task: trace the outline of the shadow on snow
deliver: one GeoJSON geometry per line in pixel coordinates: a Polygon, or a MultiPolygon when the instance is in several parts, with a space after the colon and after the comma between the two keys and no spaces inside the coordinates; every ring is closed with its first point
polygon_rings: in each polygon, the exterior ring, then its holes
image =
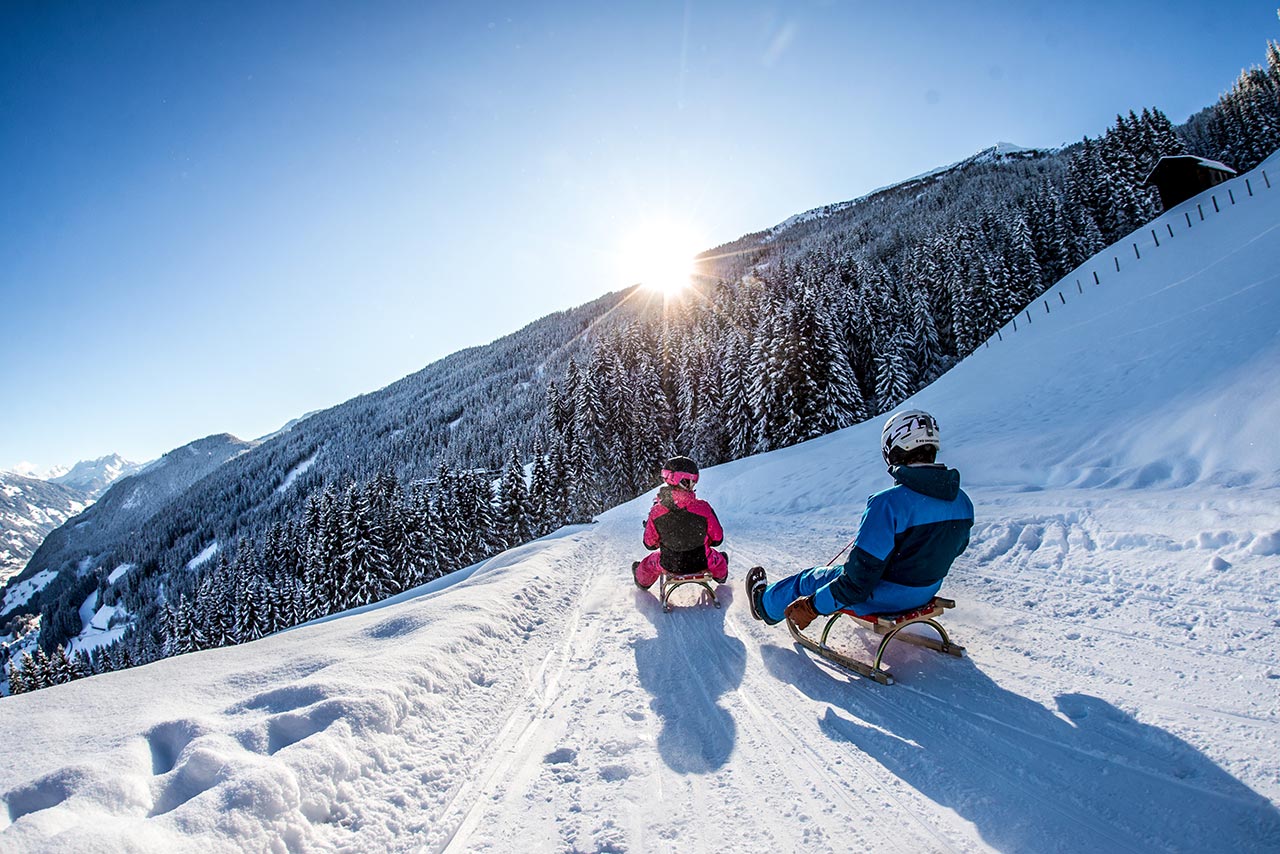
{"type": "Polygon", "coordinates": [[[928,674],[918,684],[882,687],[863,680],[841,681],[799,648],[765,647],[761,650],[768,670],[827,708],[817,723],[831,741],[854,746],[926,797],[971,822],[987,843],[1002,851],[1159,850],[1280,850],[1280,812],[1271,802],[1237,780],[1188,743],[1163,730],[1141,722],[1106,701],[1082,693],[1057,696],[1057,712],[999,686],[968,659],[924,663],[932,652],[895,649],[903,673],[915,666],[928,674]]]}
{"type": "Polygon", "coordinates": [[[746,654],[744,643],[724,633],[724,618],[733,601],[729,585],[719,587],[720,610],[708,604],[685,605],[694,599],[693,588],[685,587],[676,592],[673,611],[665,614],[653,593],[636,590],[637,608],[655,625],[657,636],[633,642],[636,664],[641,685],[652,697],[650,707],[661,724],[657,745],[661,758],[674,772],[692,774],[710,773],[726,765],[736,741],[736,725],[730,713],[718,703],[721,696],[738,688],[745,674],[746,654]]]}

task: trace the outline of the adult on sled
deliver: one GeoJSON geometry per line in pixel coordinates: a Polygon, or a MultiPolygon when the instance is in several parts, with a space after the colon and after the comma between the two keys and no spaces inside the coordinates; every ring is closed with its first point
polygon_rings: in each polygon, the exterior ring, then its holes
{"type": "Polygon", "coordinates": [[[955,559],[966,549],[974,517],[973,503],[960,488],[959,472],[936,462],[941,440],[936,420],[927,412],[912,410],[893,414],[885,423],[881,435],[882,455],[896,484],[869,497],[852,551],[844,565],[810,568],[769,585],[763,568],[752,568],[745,581],[753,617],[772,625],[788,617],[797,628],[803,630],[817,617],[848,609],[862,615],[895,614],[926,605],[933,599],[955,559]]]}
{"type": "Polygon", "coordinates": [[[699,473],[698,465],[689,457],[677,456],[667,461],[662,471],[663,485],[656,495],[645,525],[643,544],[654,553],[633,564],[633,576],[637,586],[648,590],[664,571],[679,575],[709,572],[717,583],[726,582],[728,574],[728,556],[714,548],[723,542],[723,529],[714,511],[708,503],[694,495],[699,473]]]}

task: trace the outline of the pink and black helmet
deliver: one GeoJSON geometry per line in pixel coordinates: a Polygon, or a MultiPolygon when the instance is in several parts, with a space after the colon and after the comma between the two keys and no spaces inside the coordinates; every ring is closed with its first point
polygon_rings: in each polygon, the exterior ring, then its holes
{"type": "Polygon", "coordinates": [[[668,460],[664,465],[661,473],[664,482],[671,486],[692,490],[699,477],[698,465],[690,458],[683,456],[677,456],[668,460]]]}

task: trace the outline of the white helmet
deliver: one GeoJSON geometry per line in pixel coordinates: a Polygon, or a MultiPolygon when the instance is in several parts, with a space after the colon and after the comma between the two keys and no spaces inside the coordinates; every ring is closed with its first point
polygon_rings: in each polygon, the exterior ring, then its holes
{"type": "Polygon", "coordinates": [[[923,446],[940,447],[940,434],[936,419],[928,413],[920,410],[909,410],[894,414],[884,424],[881,437],[882,455],[887,465],[891,465],[890,454],[895,449],[908,452],[923,446]]]}

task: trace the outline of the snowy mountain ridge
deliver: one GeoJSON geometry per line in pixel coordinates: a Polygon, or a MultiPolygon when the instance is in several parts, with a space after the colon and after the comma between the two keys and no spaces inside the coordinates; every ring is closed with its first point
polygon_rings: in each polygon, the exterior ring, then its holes
{"type": "Polygon", "coordinates": [[[1006,142],[999,142],[968,157],[948,165],[935,168],[903,180],[877,188],[852,200],[825,205],[794,215],[765,231],[760,239],[761,244],[769,242],[779,234],[797,225],[825,218],[850,209],[883,193],[902,189],[978,163],[993,163],[1005,159],[1018,159],[1033,158],[1057,150],[1027,148],[1006,142]]]}
{"type": "Polygon", "coordinates": [[[95,460],[78,462],[63,474],[49,477],[49,481],[80,491],[92,499],[96,499],[115,481],[134,473],[143,468],[144,464],[134,463],[126,460],[118,454],[113,453],[95,460]]]}
{"type": "MultiPolygon", "coordinates": [[[[633,851],[844,849],[853,837],[870,850],[1273,850],[1280,846],[1279,600],[1273,562],[1280,546],[1280,512],[1274,500],[1280,452],[1264,431],[1280,414],[1280,394],[1268,379],[1280,371],[1280,194],[1252,172],[1189,202],[1089,259],[987,345],[903,405],[929,408],[942,423],[943,459],[959,469],[979,511],[971,545],[943,589],[960,604],[945,620],[965,659],[898,645],[886,657],[899,681],[891,688],[848,677],[792,646],[784,631],[751,620],[737,585],[755,562],[777,573],[823,563],[852,533],[867,493],[886,486],[875,421],[704,471],[700,491],[724,521],[733,579],[716,610],[683,595],[670,615],[626,576],[649,496],[389,600],[246,645],[200,652],[0,701],[0,737],[25,748],[0,754],[0,838],[8,850],[511,850],[633,851]]],[[[846,626],[833,642],[862,648],[846,626]]]]}
{"type": "Polygon", "coordinates": [[[12,577],[20,573],[48,534],[89,506],[110,483],[137,470],[139,466],[114,454],[92,461],[82,461],[70,468],[55,465],[42,477],[27,476],[19,472],[0,472],[0,589],[12,577]]]}
{"type": "MultiPolygon", "coordinates": [[[[95,563],[107,546],[126,539],[173,498],[218,467],[254,445],[226,434],[207,437],[177,448],[139,470],[114,482],[92,506],[84,507],[45,536],[21,570],[9,580],[0,616],[29,605],[35,597],[56,597],[67,605],[56,616],[67,623],[68,636],[83,635],[88,627],[80,613],[88,596],[96,596],[95,563]]],[[[32,637],[16,639],[15,644],[28,648],[34,641],[32,637]]]]}

